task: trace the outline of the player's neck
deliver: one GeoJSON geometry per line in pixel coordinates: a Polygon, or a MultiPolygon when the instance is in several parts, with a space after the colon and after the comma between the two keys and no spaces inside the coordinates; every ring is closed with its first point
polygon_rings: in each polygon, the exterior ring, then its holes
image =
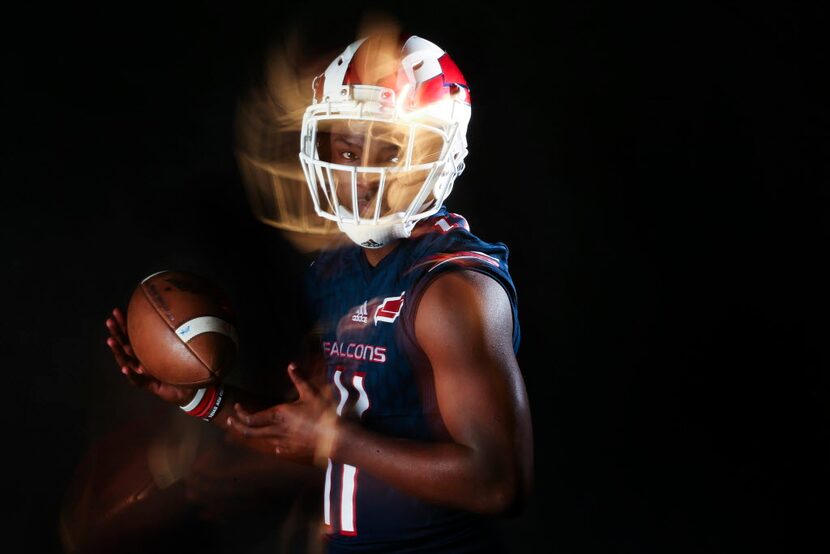
{"type": "Polygon", "coordinates": [[[373,267],[377,266],[380,261],[395,249],[400,244],[400,238],[379,248],[372,249],[364,247],[363,252],[369,264],[373,267]]]}

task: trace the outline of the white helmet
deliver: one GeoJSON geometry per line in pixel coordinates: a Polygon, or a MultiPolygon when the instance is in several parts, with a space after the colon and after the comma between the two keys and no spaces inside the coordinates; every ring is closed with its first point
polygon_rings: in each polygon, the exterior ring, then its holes
{"type": "Polygon", "coordinates": [[[332,221],[357,244],[369,248],[378,248],[395,239],[408,237],[416,222],[435,213],[452,190],[453,182],[463,170],[467,150],[466,133],[471,111],[469,90],[463,76],[448,54],[432,42],[416,36],[409,37],[402,46],[397,42],[392,46],[379,35],[352,42],[313,82],[313,102],[306,110],[302,121],[300,160],[317,214],[332,221]]]}

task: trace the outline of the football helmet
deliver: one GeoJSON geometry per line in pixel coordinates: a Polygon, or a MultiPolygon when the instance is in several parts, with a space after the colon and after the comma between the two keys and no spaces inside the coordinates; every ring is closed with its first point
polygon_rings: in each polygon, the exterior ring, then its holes
{"type": "Polygon", "coordinates": [[[304,113],[301,129],[300,161],[316,213],[323,218],[333,221],[352,241],[366,248],[379,248],[393,240],[408,237],[416,222],[435,213],[450,193],[456,178],[462,173],[467,150],[466,134],[471,112],[469,88],[461,72],[447,53],[435,44],[421,37],[411,36],[402,43],[384,36],[372,36],[354,41],[312,82],[313,100],[304,113]]]}

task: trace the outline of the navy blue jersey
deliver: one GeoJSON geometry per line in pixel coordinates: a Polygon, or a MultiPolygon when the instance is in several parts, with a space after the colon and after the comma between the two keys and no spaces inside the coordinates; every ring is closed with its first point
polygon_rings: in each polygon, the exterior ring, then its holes
{"type": "MultiPolygon", "coordinates": [[[[420,441],[450,441],[439,413],[431,367],[414,337],[414,317],[421,294],[435,277],[447,271],[474,270],[491,276],[505,288],[513,309],[513,347],[518,350],[520,336],[515,289],[507,267],[508,250],[503,243],[486,243],[472,234],[464,218],[443,210],[417,224],[410,236],[372,268],[358,245],[324,253],[311,266],[308,277],[309,299],[337,406],[338,415],[359,420],[363,426],[377,433],[420,441]]],[[[483,516],[447,507],[430,504],[403,493],[360,468],[329,461],[326,475],[324,509],[330,552],[374,551],[383,552],[495,552],[498,539],[492,522],[483,516]]]]}

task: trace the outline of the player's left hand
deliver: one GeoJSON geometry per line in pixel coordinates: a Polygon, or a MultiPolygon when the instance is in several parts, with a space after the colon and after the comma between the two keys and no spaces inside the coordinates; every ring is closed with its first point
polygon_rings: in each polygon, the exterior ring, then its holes
{"type": "Polygon", "coordinates": [[[299,375],[295,364],[291,363],[288,367],[288,374],[299,394],[298,399],[293,402],[279,404],[258,412],[248,412],[239,404],[234,405],[235,412],[228,417],[229,428],[243,437],[265,439],[273,444],[275,453],[279,456],[292,459],[313,459],[319,461],[328,457],[335,436],[337,421],[333,402],[330,396],[299,375]]]}

